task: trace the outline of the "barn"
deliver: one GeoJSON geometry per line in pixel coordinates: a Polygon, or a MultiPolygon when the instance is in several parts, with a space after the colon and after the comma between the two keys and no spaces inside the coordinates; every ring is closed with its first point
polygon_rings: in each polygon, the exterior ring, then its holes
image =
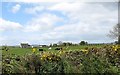
{"type": "Polygon", "coordinates": [[[27,43],[21,43],[20,46],[22,48],[30,48],[31,46],[27,43]]]}

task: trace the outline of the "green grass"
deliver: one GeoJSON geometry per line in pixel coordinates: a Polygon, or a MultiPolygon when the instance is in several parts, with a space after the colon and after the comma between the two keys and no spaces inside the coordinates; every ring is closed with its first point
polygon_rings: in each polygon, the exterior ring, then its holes
{"type": "Polygon", "coordinates": [[[10,46],[9,51],[2,50],[2,54],[6,55],[6,54],[10,53],[10,54],[23,55],[27,53],[31,53],[31,50],[33,49],[29,48],[11,48],[10,46]]]}
{"type": "MultiPolygon", "coordinates": [[[[21,56],[29,53],[32,53],[32,48],[25,48],[13,47],[9,47],[9,51],[2,50],[2,54],[5,55],[9,54],[13,54],[21,56]]],[[[89,48],[93,47],[97,47],[98,48],[103,46],[105,45],[96,45],[88,46],[85,45],[81,46],[67,46],[63,47],[62,46],[63,50],[67,51],[71,50],[74,51],[83,49],[87,47],[89,48]]],[[[50,50],[48,50],[48,47],[43,47],[42,49],[46,51],[49,51],[56,52],[55,48],[57,47],[52,47],[52,49],[50,50]]],[[[39,53],[38,47],[36,53],[39,53]]]]}

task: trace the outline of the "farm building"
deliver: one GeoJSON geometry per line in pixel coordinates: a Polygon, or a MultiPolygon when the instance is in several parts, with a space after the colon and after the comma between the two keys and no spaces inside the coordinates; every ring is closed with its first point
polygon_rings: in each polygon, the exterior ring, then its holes
{"type": "Polygon", "coordinates": [[[30,48],[31,46],[27,43],[21,43],[20,46],[22,48],[30,48]]]}

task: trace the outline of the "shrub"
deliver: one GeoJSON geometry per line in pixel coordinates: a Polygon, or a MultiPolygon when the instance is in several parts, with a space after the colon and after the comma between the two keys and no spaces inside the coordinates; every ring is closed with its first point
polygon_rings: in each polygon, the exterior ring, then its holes
{"type": "Polygon", "coordinates": [[[64,50],[54,52],[50,52],[44,51],[37,54],[34,52],[31,54],[26,54],[26,55],[21,57],[19,56],[13,55],[3,56],[2,64],[3,68],[2,67],[2,72],[7,74],[16,73],[34,73],[38,74],[53,73],[96,73],[98,74],[107,73],[111,74],[112,73],[120,74],[120,50],[113,50],[115,49],[111,47],[113,46],[105,46],[107,47],[99,48],[87,48],[76,51],[62,51],[64,50]]]}

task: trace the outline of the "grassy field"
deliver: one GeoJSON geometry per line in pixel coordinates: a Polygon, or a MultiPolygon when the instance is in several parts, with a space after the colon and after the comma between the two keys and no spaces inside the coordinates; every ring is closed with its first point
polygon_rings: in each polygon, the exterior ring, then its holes
{"type": "MultiPolygon", "coordinates": [[[[21,56],[29,53],[32,53],[32,48],[26,48],[12,47],[8,47],[9,49],[9,51],[2,50],[2,54],[4,55],[8,54],[8,53],[17,55],[21,56]]],[[[92,46],[85,45],[81,46],[83,45],[79,46],[81,45],[77,46],[66,46],[62,47],[63,49],[63,50],[67,51],[71,50],[72,51],[80,50],[86,48],[86,47],[90,48],[95,47],[99,48],[105,46],[103,45],[90,45],[92,46]]],[[[49,50],[48,48],[50,47],[42,47],[43,50],[45,51],[49,51],[56,52],[55,48],[57,47],[51,47],[53,49],[49,50]]],[[[38,47],[36,53],[40,53],[39,52],[38,48],[39,49],[38,47]]]]}

